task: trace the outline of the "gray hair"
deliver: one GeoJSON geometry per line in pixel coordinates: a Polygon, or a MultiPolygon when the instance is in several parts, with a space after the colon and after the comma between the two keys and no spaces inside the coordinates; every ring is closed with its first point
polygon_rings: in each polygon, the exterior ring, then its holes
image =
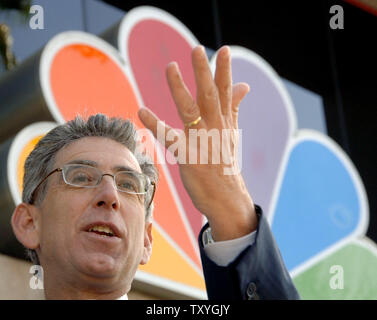
{"type": "MultiPolygon", "coordinates": [[[[35,199],[33,199],[33,191],[43,178],[49,174],[54,169],[56,153],[76,140],[87,137],[103,137],[111,139],[125,146],[133,153],[137,160],[143,173],[147,175],[157,186],[158,176],[158,172],[151,159],[145,155],[137,152],[137,133],[134,125],[130,120],[126,120],[119,118],[109,118],[105,115],[101,114],[96,114],[85,120],[80,116],[64,124],[57,126],[46,134],[37,144],[25,161],[24,170],[22,201],[26,203],[30,203],[34,200],[35,205],[41,204],[47,192],[47,181],[43,183],[35,194],[35,199]]],[[[153,211],[153,202],[148,209],[146,207],[151,199],[153,188],[150,188],[144,199],[144,203],[146,211],[145,215],[147,219],[151,219],[153,211]]],[[[28,256],[34,264],[39,264],[39,259],[35,250],[26,248],[26,252],[28,256]]]]}

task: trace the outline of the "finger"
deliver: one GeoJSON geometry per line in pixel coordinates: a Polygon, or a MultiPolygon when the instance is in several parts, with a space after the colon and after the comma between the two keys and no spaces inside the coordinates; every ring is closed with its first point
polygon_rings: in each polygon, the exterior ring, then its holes
{"type": "Polygon", "coordinates": [[[231,61],[230,50],[228,46],[223,46],[219,51],[217,56],[216,63],[215,81],[217,88],[221,106],[221,111],[223,115],[230,115],[231,104],[232,96],[232,84],[231,61]]]}
{"type": "Polygon", "coordinates": [[[216,120],[220,115],[221,109],[220,111],[219,100],[217,90],[208,62],[207,56],[203,46],[198,46],[192,50],[192,60],[195,78],[197,89],[197,103],[200,109],[201,114],[207,119],[212,119],[216,120]]]}
{"type": "Polygon", "coordinates": [[[234,85],[233,84],[232,95],[232,108],[231,106],[232,114],[232,119],[234,128],[238,128],[238,118],[239,106],[241,102],[250,90],[249,84],[245,83],[238,83],[234,85]]]}
{"type": "Polygon", "coordinates": [[[175,141],[171,141],[171,139],[167,140],[167,134],[172,130],[174,131],[169,134],[171,136],[178,136],[177,132],[167,124],[159,119],[150,109],[144,107],[139,109],[138,114],[139,118],[146,128],[150,130],[153,134],[156,139],[167,148],[175,141]]]}
{"type": "MultiPolygon", "coordinates": [[[[201,115],[200,110],[194,99],[192,97],[183,80],[177,64],[178,63],[173,62],[168,65],[167,70],[167,78],[169,87],[174,101],[177,107],[179,115],[184,124],[190,123],[198,119],[201,115]]],[[[200,127],[204,124],[200,122],[195,126],[200,127]]]]}

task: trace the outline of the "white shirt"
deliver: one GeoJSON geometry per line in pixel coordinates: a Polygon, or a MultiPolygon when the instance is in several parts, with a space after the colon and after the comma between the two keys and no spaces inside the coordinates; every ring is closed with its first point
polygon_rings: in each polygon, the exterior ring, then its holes
{"type": "MultiPolygon", "coordinates": [[[[220,266],[226,266],[234,260],[247,246],[252,245],[255,241],[256,231],[254,231],[242,237],[230,240],[224,241],[219,241],[211,243],[205,243],[204,239],[202,239],[205,252],[210,259],[220,266]]],[[[127,293],[116,300],[128,300],[127,293]]]]}
{"type": "Polygon", "coordinates": [[[202,242],[203,241],[204,250],[208,257],[219,266],[226,266],[232,262],[247,246],[254,244],[257,230],[256,230],[242,237],[230,240],[224,241],[219,241],[210,243],[206,243],[203,236],[202,242]]]}
{"type": "Polygon", "coordinates": [[[116,299],[117,300],[128,300],[128,296],[127,293],[122,296],[116,299]]]}

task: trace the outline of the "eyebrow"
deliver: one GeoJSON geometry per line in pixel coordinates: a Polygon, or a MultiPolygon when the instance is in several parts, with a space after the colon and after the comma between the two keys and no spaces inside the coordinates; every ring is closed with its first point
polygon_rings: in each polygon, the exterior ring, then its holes
{"type": "Polygon", "coordinates": [[[95,167],[98,167],[98,165],[95,161],[87,160],[75,159],[77,160],[73,160],[67,163],[68,164],[78,164],[87,165],[95,167]]]}
{"type": "MultiPolygon", "coordinates": [[[[79,164],[91,166],[98,168],[98,163],[94,161],[90,160],[75,159],[67,163],[68,164],[79,164]]],[[[111,169],[116,172],[122,171],[126,171],[139,172],[132,168],[131,167],[122,165],[123,166],[116,166],[111,169]]]]}

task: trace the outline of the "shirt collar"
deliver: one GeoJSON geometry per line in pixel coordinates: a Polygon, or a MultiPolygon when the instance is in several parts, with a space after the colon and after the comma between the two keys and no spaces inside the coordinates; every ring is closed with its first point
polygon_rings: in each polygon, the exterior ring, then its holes
{"type": "Polygon", "coordinates": [[[127,293],[118,298],[115,300],[128,300],[128,296],[127,293]]]}

